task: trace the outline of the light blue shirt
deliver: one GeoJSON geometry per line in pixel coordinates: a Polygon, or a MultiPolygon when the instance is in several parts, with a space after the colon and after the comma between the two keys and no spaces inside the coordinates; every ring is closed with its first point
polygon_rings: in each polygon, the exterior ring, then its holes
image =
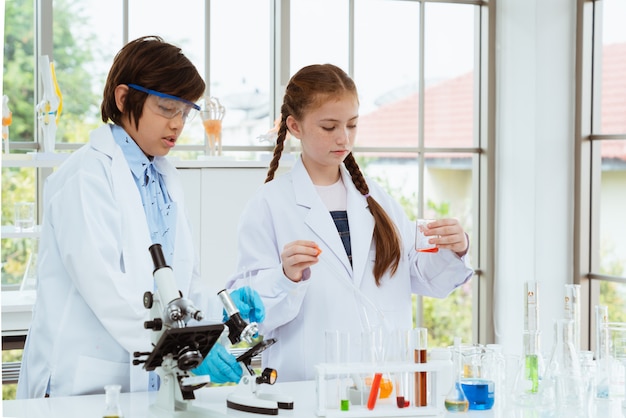
{"type": "MultiPolygon", "coordinates": [[[[152,243],[161,244],[166,263],[171,266],[173,258],[177,204],[170,199],[164,180],[154,163],[154,158],[149,159],[131,137],[127,134],[123,128],[117,125],[111,125],[112,134],[116,142],[121,148],[129,166],[136,184],[140,193],[150,233],[152,243]]],[[[154,391],[158,390],[160,383],[158,376],[155,372],[150,372],[148,391],[154,391]]]]}
{"type": "Polygon", "coordinates": [[[154,164],[154,159],[149,159],[131,137],[127,134],[123,128],[117,125],[111,125],[112,134],[117,144],[121,147],[132,173],[136,184],[140,193],[151,237],[152,243],[161,244],[166,262],[170,265],[173,258],[177,205],[171,199],[168,193],[162,175],[154,164]]]}

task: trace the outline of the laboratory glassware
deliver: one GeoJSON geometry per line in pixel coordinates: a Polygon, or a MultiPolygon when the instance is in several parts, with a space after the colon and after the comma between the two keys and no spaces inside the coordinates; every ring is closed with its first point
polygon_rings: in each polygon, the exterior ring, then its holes
{"type": "Polygon", "coordinates": [[[104,387],[105,391],[105,407],[103,415],[103,418],[122,418],[123,416],[119,398],[120,397],[121,385],[107,385],[104,387]]]}
{"type": "MultiPolygon", "coordinates": [[[[427,332],[427,328],[416,328],[412,330],[411,339],[411,343],[414,353],[414,363],[427,363],[427,349],[428,345],[427,340],[428,335],[427,332]]],[[[415,406],[421,407],[429,405],[427,397],[428,393],[428,372],[416,372],[414,386],[415,384],[415,406]]]]}
{"type": "MultiPolygon", "coordinates": [[[[390,359],[392,362],[403,363],[409,362],[410,358],[410,352],[409,343],[411,330],[405,329],[397,329],[392,332],[392,337],[390,352],[390,359]]],[[[410,406],[410,385],[409,381],[410,377],[410,373],[405,371],[399,371],[393,374],[396,400],[396,404],[398,408],[404,408],[410,406]]]]}
{"type": "MultiPolygon", "coordinates": [[[[349,353],[350,345],[350,335],[348,331],[331,330],[327,330],[325,334],[326,344],[326,350],[325,361],[329,364],[345,364],[350,362],[350,357],[349,353]]],[[[339,409],[343,411],[348,411],[350,407],[349,394],[349,389],[351,385],[349,375],[344,373],[339,373],[335,378],[328,386],[329,391],[327,396],[328,402],[327,407],[331,409],[339,409]]]]}
{"type": "Polygon", "coordinates": [[[526,330],[533,331],[538,329],[539,313],[539,284],[535,281],[527,281],[525,284],[525,289],[524,322],[524,329],[526,330]]]}
{"type": "Polygon", "coordinates": [[[429,238],[435,238],[435,236],[426,236],[422,233],[427,229],[428,224],[435,221],[435,219],[417,219],[416,222],[415,247],[415,250],[419,252],[435,253],[438,252],[438,247],[434,244],[429,243],[429,238]]]}
{"type": "Polygon", "coordinates": [[[222,122],[225,115],[225,109],[217,97],[206,97],[204,101],[204,108],[201,112],[202,121],[209,144],[209,155],[214,156],[222,156],[222,122]]]}
{"type": "Polygon", "coordinates": [[[496,358],[492,354],[491,350],[480,344],[475,344],[471,345],[462,345],[458,348],[461,360],[461,386],[469,402],[469,410],[488,410],[492,408],[494,404],[496,391],[495,384],[497,376],[499,372],[494,362],[496,358]]]}
{"type": "Polygon", "coordinates": [[[580,351],[579,355],[581,371],[583,382],[583,410],[590,416],[594,415],[594,403],[596,392],[596,381],[597,367],[593,351],[580,351]]]}
{"type": "Polygon", "coordinates": [[[581,413],[583,410],[583,382],[580,367],[580,362],[577,351],[574,346],[574,321],[569,319],[557,319],[555,322],[555,339],[551,357],[546,372],[546,388],[548,398],[555,408],[562,416],[581,413]]]}
{"type": "Polygon", "coordinates": [[[580,296],[580,285],[572,284],[565,284],[565,318],[570,319],[574,321],[574,347],[578,352],[580,349],[580,329],[581,325],[580,296]]]}
{"type": "Polygon", "coordinates": [[[545,369],[545,364],[540,349],[540,331],[536,330],[525,330],[523,337],[523,353],[518,365],[518,369],[515,376],[513,385],[512,396],[514,403],[519,406],[528,407],[540,406],[543,402],[540,391],[545,369]]]}
{"type": "Polygon", "coordinates": [[[444,405],[446,410],[450,412],[467,412],[469,406],[469,402],[465,394],[461,384],[462,370],[461,345],[461,341],[459,337],[455,337],[454,342],[453,354],[454,372],[454,380],[450,389],[445,398],[444,405]]]}

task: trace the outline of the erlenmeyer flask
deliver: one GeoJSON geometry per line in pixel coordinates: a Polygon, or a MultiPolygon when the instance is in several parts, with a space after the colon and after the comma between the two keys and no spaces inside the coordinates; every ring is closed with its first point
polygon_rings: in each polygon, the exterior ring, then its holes
{"type": "Polygon", "coordinates": [[[520,360],[517,373],[514,380],[512,397],[515,404],[525,407],[533,407],[541,405],[543,402],[540,390],[544,373],[544,361],[539,349],[540,336],[540,332],[536,330],[526,330],[523,336],[523,354],[520,360]]]}
{"type": "Polygon", "coordinates": [[[469,402],[463,390],[461,382],[462,373],[461,358],[462,354],[460,344],[460,338],[456,337],[454,341],[453,355],[454,369],[454,381],[450,389],[445,398],[444,405],[447,411],[452,412],[467,412],[469,408],[469,402]]]}
{"type": "Polygon", "coordinates": [[[578,353],[574,346],[574,321],[569,319],[558,319],[555,323],[555,343],[548,367],[546,373],[546,379],[550,390],[550,394],[554,396],[555,405],[561,415],[565,417],[564,412],[569,416],[579,416],[583,411],[584,403],[583,388],[583,384],[578,353]]]}

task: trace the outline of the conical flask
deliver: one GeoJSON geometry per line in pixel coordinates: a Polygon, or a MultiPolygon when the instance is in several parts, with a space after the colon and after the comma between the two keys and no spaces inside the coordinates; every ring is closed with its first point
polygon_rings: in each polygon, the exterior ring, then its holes
{"type": "Polygon", "coordinates": [[[512,397],[515,404],[519,406],[528,407],[534,407],[542,404],[542,393],[540,392],[544,371],[544,362],[540,350],[540,332],[537,330],[525,330],[523,337],[523,354],[518,367],[514,380],[512,397]]]}
{"type": "Polygon", "coordinates": [[[461,382],[462,373],[461,356],[462,356],[459,337],[455,337],[454,342],[453,354],[454,370],[454,381],[444,401],[444,405],[447,411],[452,412],[467,412],[469,408],[469,402],[463,390],[461,382]]]}
{"type": "Polygon", "coordinates": [[[579,416],[584,410],[584,395],[583,384],[578,353],[574,346],[574,321],[570,319],[559,319],[555,321],[555,341],[549,364],[546,373],[547,388],[548,388],[560,415],[558,416],[579,416]]]}

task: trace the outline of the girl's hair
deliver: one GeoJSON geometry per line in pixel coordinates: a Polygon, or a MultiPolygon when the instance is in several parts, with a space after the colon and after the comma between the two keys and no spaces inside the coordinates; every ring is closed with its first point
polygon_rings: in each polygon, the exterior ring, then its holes
{"type": "Polygon", "coordinates": [[[146,88],[182,98],[193,102],[199,99],[204,93],[206,86],[196,68],[178,47],[163,41],[162,37],[154,36],[145,36],[129,42],[119,51],[115,57],[107,78],[103,93],[103,100],[101,106],[101,116],[104,123],[111,121],[116,124],[120,125],[123,117],[127,117],[129,122],[133,116],[137,128],[143,110],[143,106],[148,95],[140,91],[129,89],[125,101],[123,114],[117,107],[115,99],[115,90],[118,85],[125,84],[136,84],[146,88]]]}
{"type": "MultiPolygon", "coordinates": [[[[341,69],[331,64],[307,66],[298,71],[290,80],[287,86],[281,109],[281,118],[274,153],[265,182],[273,180],[284,147],[284,143],[288,129],[286,122],[289,115],[300,121],[306,112],[319,106],[326,101],[342,97],[347,94],[352,94],[358,98],[357,90],[354,81],[341,69]]],[[[369,193],[369,189],[364,177],[351,152],[344,161],[345,166],[349,172],[355,186],[366,198],[371,212],[375,220],[374,235],[376,246],[376,258],[373,271],[377,286],[380,286],[380,279],[388,269],[392,276],[397,270],[401,255],[401,247],[399,235],[395,225],[384,210],[369,193]]]]}

